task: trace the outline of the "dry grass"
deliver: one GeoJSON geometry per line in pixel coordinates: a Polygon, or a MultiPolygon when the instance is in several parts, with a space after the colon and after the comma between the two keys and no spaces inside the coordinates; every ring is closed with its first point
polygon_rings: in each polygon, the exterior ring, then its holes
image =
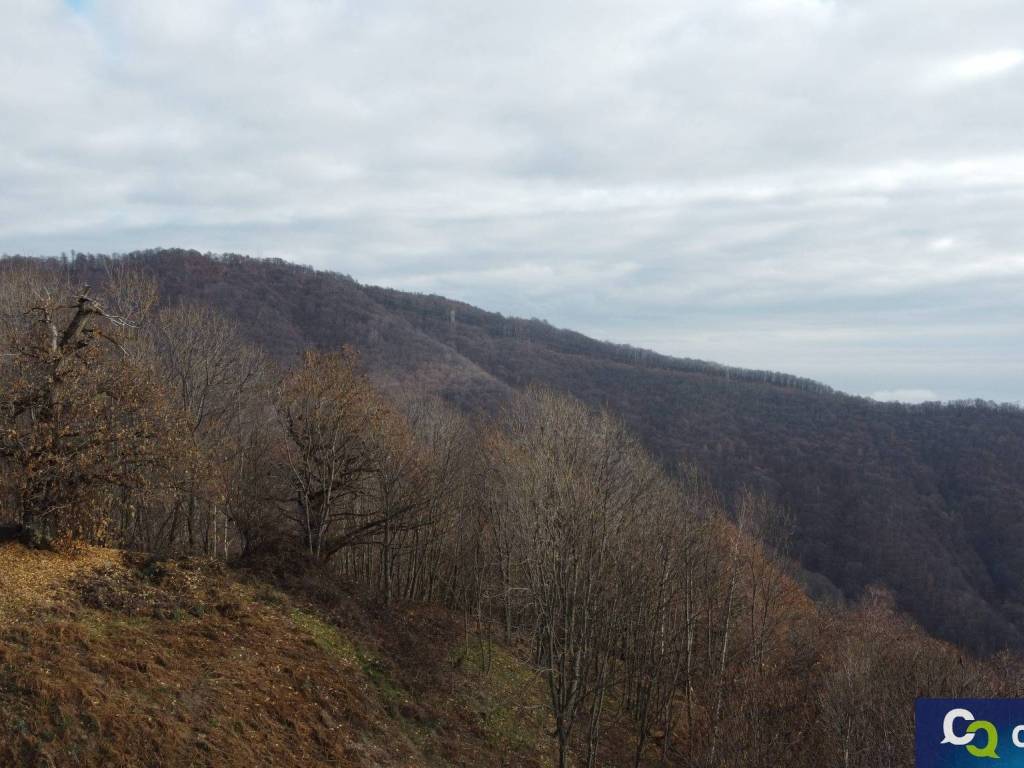
{"type": "Polygon", "coordinates": [[[66,600],[66,592],[73,579],[103,567],[118,568],[122,563],[121,553],[114,550],[95,548],[85,548],[73,554],[30,550],[17,543],[0,544],[0,626],[16,621],[26,614],[53,606],[66,600]]]}
{"type": "Polygon", "coordinates": [[[25,550],[19,545],[0,546],[0,766],[210,767],[310,766],[424,768],[428,766],[541,766],[547,754],[528,671],[503,652],[493,674],[451,663],[463,638],[452,616],[436,609],[410,609],[384,613],[367,610],[354,601],[317,604],[207,562],[152,563],[109,550],[87,548],[75,556],[25,550]],[[515,706],[501,708],[500,701],[511,684],[517,689],[515,706]]]}

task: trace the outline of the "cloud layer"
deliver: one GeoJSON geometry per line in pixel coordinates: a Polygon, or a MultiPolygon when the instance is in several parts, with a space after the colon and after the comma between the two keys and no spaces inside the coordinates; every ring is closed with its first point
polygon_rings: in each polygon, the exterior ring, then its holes
{"type": "Polygon", "coordinates": [[[1024,399],[1024,133],[1023,7],[1015,0],[702,0],[476,2],[285,0],[181,0],[166,4],[118,0],[0,0],[0,184],[0,251],[40,253],[175,245],[282,257],[347,272],[363,281],[446,294],[506,313],[540,317],[605,338],[737,365],[782,369],[863,394],[1024,399]]]}

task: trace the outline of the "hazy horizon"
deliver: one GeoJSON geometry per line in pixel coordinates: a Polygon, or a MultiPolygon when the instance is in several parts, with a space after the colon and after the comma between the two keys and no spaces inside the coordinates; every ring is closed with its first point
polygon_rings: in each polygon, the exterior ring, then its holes
{"type": "Polygon", "coordinates": [[[673,355],[806,376],[853,394],[904,400],[977,398],[1024,401],[1024,220],[1024,140],[1016,127],[1024,113],[1024,7],[1013,3],[898,0],[732,0],[728,2],[598,2],[584,15],[570,2],[476,4],[465,0],[434,8],[408,2],[359,3],[322,0],[141,4],[118,0],[0,0],[2,138],[0,252],[56,255],[63,251],[121,252],[163,245],[276,257],[350,274],[361,282],[443,295],[503,314],[534,317],[593,336],[673,355]]]}

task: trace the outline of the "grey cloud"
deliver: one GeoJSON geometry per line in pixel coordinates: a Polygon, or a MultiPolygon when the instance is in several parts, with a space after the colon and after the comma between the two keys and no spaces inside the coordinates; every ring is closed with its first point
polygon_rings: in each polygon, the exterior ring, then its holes
{"type": "Polygon", "coordinates": [[[443,292],[502,312],[537,316],[599,336],[729,363],[787,370],[863,394],[929,390],[941,397],[1024,398],[1022,203],[1024,199],[1024,56],[1018,35],[1024,12],[1017,2],[932,0],[622,0],[420,4],[409,0],[185,0],[163,3],[0,0],[0,143],[0,251],[122,250],[159,244],[280,256],[408,289],[443,292]]]}

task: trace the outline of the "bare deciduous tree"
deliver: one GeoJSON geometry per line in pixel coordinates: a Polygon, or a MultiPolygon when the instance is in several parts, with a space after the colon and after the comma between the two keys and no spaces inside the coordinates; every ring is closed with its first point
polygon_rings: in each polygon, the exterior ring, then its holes
{"type": "Polygon", "coordinates": [[[87,286],[71,292],[66,276],[35,274],[31,269],[7,287],[3,347],[3,391],[0,395],[0,460],[7,464],[4,480],[20,521],[28,529],[42,536],[101,540],[108,535],[117,515],[131,517],[146,494],[168,477],[170,468],[180,460],[185,450],[179,440],[174,410],[169,407],[152,369],[136,348],[134,331],[153,302],[153,288],[133,273],[120,271],[110,275],[101,295],[94,295],[87,286]],[[129,307],[134,315],[114,314],[111,306],[129,307]]]}

